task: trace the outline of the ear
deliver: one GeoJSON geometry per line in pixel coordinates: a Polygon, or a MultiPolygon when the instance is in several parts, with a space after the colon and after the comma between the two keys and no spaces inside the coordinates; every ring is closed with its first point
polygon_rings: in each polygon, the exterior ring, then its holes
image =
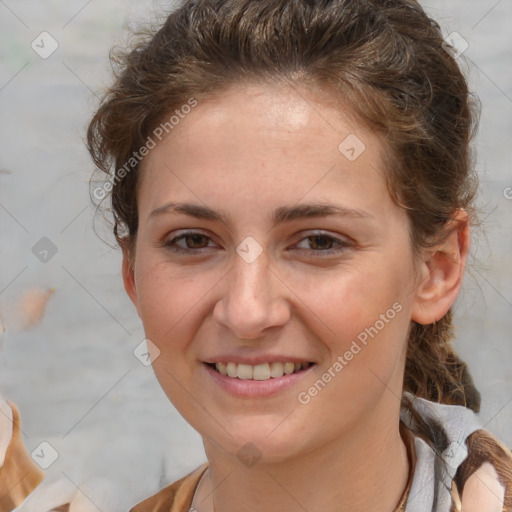
{"type": "Polygon", "coordinates": [[[138,315],[140,318],[140,312],[138,306],[138,302],[135,281],[135,275],[134,269],[133,262],[130,251],[128,247],[122,246],[123,257],[122,260],[122,274],[125,291],[134,305],[136,309],[138,315]]]}
{"type": "Polygon", "coordinates": [[[419,266],[420,281],[415,290],[416,297],[411,312],[411,319],[417,323],[425,325],[433,323],[441,319],[449,310],[455,301],[460,290],[470,246],[470,233],[469,216],[465,210],[459,209],[451,220],[447,223],[446,228],[447,235],[439,244],[432,248],[427,249],[423,252],[422,261],[419,266]]]}

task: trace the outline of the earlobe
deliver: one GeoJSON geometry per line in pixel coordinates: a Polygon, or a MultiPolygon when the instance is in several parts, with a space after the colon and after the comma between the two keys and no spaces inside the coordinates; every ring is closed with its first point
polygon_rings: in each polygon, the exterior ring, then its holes
{"type": "Polygon", "coordinates": [[[455,216],[446,226],[447,235],[441,242],[434,247],[424,251],[421,267],[422,278],[415,291],[416,299],[413,305],[411,319],[417,323],[425,325],[433,323],[441,319],[448,311],[455,301],[462,285],[465,266],[470,245],[470,233],[469,218],[467,212],[463,210],[458,210],[455,216]]]}
{"type": "Polygon", "coordinates": [[[129,250],[126,248],[122,248],[123,253],[122,266],[122,274],[125,291],[134,305],[140,318],[140,312],[138,307],[137,292],[136,293],[135,276],[133,262],[130,256],[129,250]]]}

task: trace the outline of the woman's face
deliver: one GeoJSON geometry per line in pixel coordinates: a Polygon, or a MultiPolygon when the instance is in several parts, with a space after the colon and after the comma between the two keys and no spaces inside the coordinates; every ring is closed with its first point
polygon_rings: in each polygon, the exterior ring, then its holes
{"type": "Polygon", "coordinates": [[[165,393],[184,418],[203,436],[230,453],[235,453],[251,442],[262,456],[276,460],[312,450],[352,430],[392,420],[396,424],[402,386],[407,336],[415,303],[414,283],[416,276],[406,213],[391,200],[384,178],[381,140],[360,125],[356,124],[318,94],[288,87],[240,85],[217,98],[198,103],[145,158],[138,197],[139,223],[133,272],[124,261],[125,284],[141,318],[155,358],[154,371],[165,393]],[[270,377],[291,369],[276,362],[315,363],[292,376],[270,377]],[[233,362],[254,366],[229,366],[229,371],[243,378],[225,376],[206,364],[233,362]]]}

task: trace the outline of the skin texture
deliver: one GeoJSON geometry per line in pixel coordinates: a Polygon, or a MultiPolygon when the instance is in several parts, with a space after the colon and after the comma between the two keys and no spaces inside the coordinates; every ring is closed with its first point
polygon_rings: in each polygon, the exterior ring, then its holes
{"type": "Polygon", "coordinates": [[[442,244],[414,259],[406,213],[393,202],[387,189],[381,156],[384,142],[331,102],[326,94],[287,86],[245,84],[236,86],[216,98],[201,101],[145,159],[138,194],[139,227],[134,255],[124,251],[123,274],[125,287],[144,325],[146,336],[161,351],[152,365],[161,386],[178,411],[201,434],[211,469],[200,487],[201,497],[210,494],[198,510],[246,511],[294,512],[302,507],[309,512],[391,511],[395,508],[405,488],[409,471],[406,449],[398,430],[407,337],[411,321],[430,323],[442,317],[457,298],[470,240],[466,213],[457,212],[459,223],[442,244]],[[318,364],[299,384],[272,397],[254,398],[233,397],[215,385],[201,363],[223,352],[247,355],[266,353],[290,355],[318,364]],[[397,302],[402,308],[306,406],[296,398],[323,375],[368,326],[372,326],[397,302]],[[271,216],[276,208],[321,202],[364,211],[366,216],[325,216],[297,219],[273,227],[271,216]],[[150,216],[152,211],[171,201],[206,206],[227,216],[226,223],[170,213],[150,216]],[[350,161],[337,147],[349,134],[355,134],[367,147],[355,161],[350,161]],[[263,252],[249,264],[235,250],[248,235],[256,239],[263,252]],[[249,468],[236,455],[249,442],[257,448],[258,462],[249,468]],[[173,247],[196,249],[196,254],[174,252],[163,243],[174,241],[173,247]],[[174,240],[188,229],[206,236],[174,240]]]}

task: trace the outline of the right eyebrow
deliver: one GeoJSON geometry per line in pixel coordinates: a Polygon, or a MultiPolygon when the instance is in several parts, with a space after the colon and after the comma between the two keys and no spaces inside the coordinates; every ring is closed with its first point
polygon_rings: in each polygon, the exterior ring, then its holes
{"type": "Polygon", "coordinates": [[[157,217],[168,214],[173,214],[177,215],[179,214],[186,215],[201,219],[216,221],[226,224],[229,220],[228,216],[221,211],[215,211],[206,206],[187,203],[183,203],[169,202],[153,210],[148,216],[148,220],[157,217]]]}

